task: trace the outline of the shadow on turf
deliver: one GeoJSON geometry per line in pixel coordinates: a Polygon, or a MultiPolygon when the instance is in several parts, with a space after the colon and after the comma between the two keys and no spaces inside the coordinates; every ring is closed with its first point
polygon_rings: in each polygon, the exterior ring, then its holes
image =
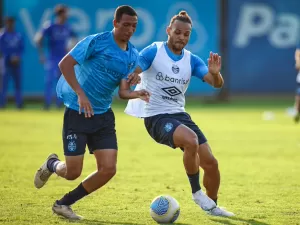
{"type": "Polygon", "coordinates": [[[171,223],[167,224],[159,224],[162,225],[190,225],[192,224],[182,223],[175,223],[177,222],[170,224],[171,223]]]}
{"type": "Polygon", "coordinates": [[[105,221],[95,220],[83,219],[85,220],[75,221],[70,221],[70,222],[78,224],[95,225],[144,225],[142,224],[137,223],[121,222],[105,221]]]}
{"type": "MultiPolygon", "coordinates": [[[[70,222],[78,224],[97,225],[142,225],[144,224],[135,223],[121,222],[105,221],[93,220],[83,219],[85,220],[77,221],[70,221],[70,222]]],[[[189,225],[191,224],[181,223],[172,223],[175,225],[189,225]]],[[[163,225],[167,225],[169,224],[165,224],[163,225]]]]}
{"type": "Polygon", "coordinates": [[[210,219],[213,221],[221,224],[230,225],[234,225],[230,220],[242,222],[246,223],[250,225],[270,225],[270,224],[258,221],[253,219],[249,219],[249,220],[236,217],[230,217],[232,218],[222,219],[210,219]]]}

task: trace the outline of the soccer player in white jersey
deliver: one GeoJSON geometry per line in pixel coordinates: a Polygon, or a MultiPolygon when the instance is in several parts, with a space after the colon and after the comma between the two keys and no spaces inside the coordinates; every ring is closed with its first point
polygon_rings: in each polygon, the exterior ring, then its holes
{"type": "Polygon", "coordinates": [[[218,207],[217,203],[218,193],[220,182],[220,173],[218,167],[218,163],[211,150],[206,138],[199,128],[192,120],[189,114],[185,112],[185,93],[191,78],[191,76],[195,76],[206,82],[216,88],[222,87],[223,83],[223,79],[220,73],[221,63],[221,57],[216,54],[210,53],[208,61],[208,68],[200,58],[184,48],[189,40],[192,29],[192,23],[191,19],[185,11],[182,11],[171,19],[170,24],[167,28],[168,39],[167,42],[155,42],[141,51],[139,58],[139,65],[134,73],[141,73],[141,83],[137,85],[136,90],[145,89],[150,93],[150,101],[146,103],[139,100],[129,100],[128,104],[125,110],[127,114],[144,119],[145,126],[149,134],[157,142],[175,148],[180,147],[183,151],[183,157],[184,165],[192,190],[192,198],[201,208],[209,214],[217,216],[233,216],[234,214],[218,207]],[[199,178],[199,165],[204,171],[203,183],[206,190],[206,195],[201,189],[199,178]]]}

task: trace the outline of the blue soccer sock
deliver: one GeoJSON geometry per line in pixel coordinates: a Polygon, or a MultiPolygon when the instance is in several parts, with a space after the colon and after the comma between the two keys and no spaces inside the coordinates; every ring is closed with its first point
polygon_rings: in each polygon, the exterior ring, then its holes
{"type": "Polygon", "coordinates": [[[201,190],[199,178],[199,170],[196,174],[192,174],[192,175],[187,174],[192,190],[192,193],[196,193],[197,191],[201,190]]]}

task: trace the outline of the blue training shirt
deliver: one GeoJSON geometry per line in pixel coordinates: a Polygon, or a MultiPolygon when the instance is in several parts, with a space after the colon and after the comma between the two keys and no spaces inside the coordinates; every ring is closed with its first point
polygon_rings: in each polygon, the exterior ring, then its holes
{"type": "MultiPolygon", "coordinates": [[[[155,43],[153,43],[147,47],[142,50],[139,55],[139,66],[142,70],[143,71],[147,70],[152,64],[157,52],[157,47],[155,43]]],[[[192,76],[198,77],[199,79],[203,80],[203,77],[208,73],[208,69],[206,65],[202,59],[197,56],[193,54],[191,54],[191,60],[190,64],[191,66],[192,76]]],[[[183,50],[181,54],[182,55],[177,55],[172,52],[171,51],[168,47],[166,42],[164,42],[164,46],[168,55],[172,60],[177,61],[181,60],[183,56],[183,50]]]]}
{"type": "Polygon", "coordinates": [[[3,29],[0,33],[0,55],[2,54],[4,58],[5,64],[9,63],[12,57],[15,56],[21,57],[22,54],[24,50],[24,42],[23,37],[21,34],[21,33],[13,31],[14,32],[9,32],[5,29],[3,29]]]}
{"type": "Polygon", "coordinates": [[[46,22],[42,30],[42,36],[46,38],[47,45],[49,53],[49,59],[59,60],[64,57],[64,56],[67,52],[67,44],[69,39],[73,37],[75,37],[75,33],[72,31],[71,27],[67,24],[60,24],[48,22],[46,22]]]}
{"type": "MultiPolygon", "coordinates": [[[[90,101],[95,114],[101,114],[107,111],[111,106],[114,90],[119,86],[121,79],[127,79],[127,75],[135,70],[138,63],[138,51],[129,41],[128,45],[128,49],[125,51],[120,48],[115,41],[113,36],[113,32],[111,31],[88,36],[77,44],[69,53],[78,63],[74,68],[75,70],[76,78],[90,101]]],[[[66,107],[79,111],[78,99],[77,95],[66,81],[63,75],[58,82],[56,90],[57,90],[57,96],[62,99],[66,107]]]]}

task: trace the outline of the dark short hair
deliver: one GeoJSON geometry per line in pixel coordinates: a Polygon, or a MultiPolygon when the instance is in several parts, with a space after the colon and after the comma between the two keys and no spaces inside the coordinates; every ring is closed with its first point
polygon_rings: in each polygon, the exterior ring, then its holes
{"type": "Polygon", "coordinates": [[[59,4],[55,6],[54,11],[55,15],[61,15],[61,14],[66,12],[68,8],[66,5],[62,4],[59,4]]]}
{"type": "Polygon", "coordinates": [[[181,11],[176,15],[175,15],[171,18],[170,25],[171,25],[177,20],[187,23],[191,24],[192,26],[192,21],[190,17],[187,13],[186,11],[181,11]]]}
{"type": "Polygon", "coordinates": [[[136,12],[131,6],[127,5],[121,5],[123,6],[119,6],[115,11],[114,18],[118,23],[121,19],[123,14],[125,14],[131,16],[137,16],[137,13],[136,12]]]}

